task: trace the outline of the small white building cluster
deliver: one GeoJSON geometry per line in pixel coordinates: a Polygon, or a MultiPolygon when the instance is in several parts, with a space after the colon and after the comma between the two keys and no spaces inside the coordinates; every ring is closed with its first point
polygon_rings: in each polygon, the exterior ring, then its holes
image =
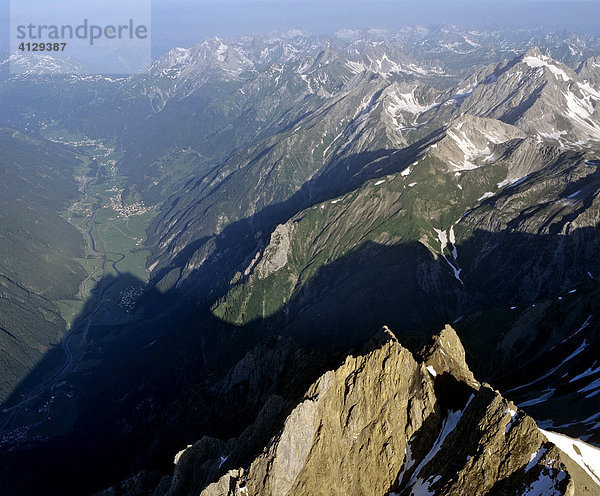
{"type": "Polygon", "coordinates": [[[143,204],[141,201],[126,205],[124,205],[119,194],[119,195],[109,197],[110,204],[106,206],[111,208],[120,216],[126,218],[139,215],[143,215],[151,210],[143,204]]]}
{"type": "Polygon", "coordinates": [[[133,311],[135,307],[137,301],[144,291],[144,285],[140,284],[130,286],[121,292],[119,296],[119,306],[129,312],[133,311]]]}

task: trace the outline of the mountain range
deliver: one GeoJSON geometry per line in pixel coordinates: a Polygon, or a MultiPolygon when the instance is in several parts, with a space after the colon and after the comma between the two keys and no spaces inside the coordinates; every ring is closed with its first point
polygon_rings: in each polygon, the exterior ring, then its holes
{"type": "Polygon", "coordinates": [[[574,494],[599,493],[599,290],[600,42],[597,37],[537,30],[467,30],[445,26],[407,29],[398,32],[346,31],[327,37],[296,33],[260,38],[210,39],[190,48],[174,48],[143,71],[128,77],[47,73],[40,58],[20,61],[32,69],[0,80],[4,188],[0,220],[6,225],[0,246],[2,377],[0,428],[0,478],[9,495],[44,490],[49,494],[302,494],[574,494]],[[110,228],[119,218],[135,246],[126,248],[110,228]],[[64,303],[78,295],[81,311],[68,323],[64,303]],[[121,266],[143,251],[143,267],[126,273],[121,266]],[[102,278],[90,275],[95,258],[101,261],[102,278]]]}

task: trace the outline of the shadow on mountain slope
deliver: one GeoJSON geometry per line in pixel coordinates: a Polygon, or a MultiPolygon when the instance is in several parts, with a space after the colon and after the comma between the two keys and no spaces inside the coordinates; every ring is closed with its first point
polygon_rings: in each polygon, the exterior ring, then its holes
{"type": "MultiPolygon", "coordinates": [[[[278,224],[283,223],[295,215],[320,203],[346,194],[357,189],[367,181],[402,172],[430,145],[440,138],[441,134],[439,130],[404,149],[376,150],[332,158],[318,174],[307,181],[286,200],[264,206],[252,215],[229,223],[222,231],[217,231],[213,211],[217,204],[229,209],[242,208],[240,204],[257,192],[244,191],[244,200],[230,194],[231,185],[228,178],[219,183],[213,190],[207,191],[206,178],[190,181],[183,189],[191,204],[184,204],[181,197],[174,197],[163,209],[162,220],[156,220],[150,230],[151,242],[158,246],[160,239],[157,235],[159,222],[170,224],[161,227],[171,232],[172,219],[177,217],[180,225],[185,225],[185,229],[178,231],[164,250],[175,244],[184,246],[167,264],[160,264],[153,274],[153,281],[162,289],[167,290],[177,284],[180,288],[187,287],[212,299],[217,299],[243,263],[250,261],[259,243],[266,240],[256,236],[258,232],[263,237],[271,233],[278,224]],[[216,203],[215,195],[222,199],[216,203]]],[[[241,169],[231,174],[247,174],[241,169]]],[[[245,181],[244,177],[237,177],[237,181],[245,181]]],[[[233,184],[234,189],[240,185],[233,184]]]]}
{"type": "MultiPolygon", "coordinates": [[[[596,241],[597,228],[585,228],[566,235],[529,235],[513,232],[490,233],[479,230],[466,244],[458,246],[460,263],[465,273],[463,288],[445,262],[417,242],[392,246],[368,243],[323,268],[274,315],[237,326],[216,318],[192,292],[174,289],[164,294],[148,289],[133,312],[136,322],[111,325],[109,319],[118,302],[96,308],[108,286],[116,282],[110,278],[99,282],[95,300],[90,301],[76,328],[63,344],[76,352],[73,367],[56,381],[48,383],[49,368],[44,360],[32,371],[2,408],[11,408],[40,383],[47,385],[9,425],[29,425],[26,441],[14,442],[20,431],[5,432],[1,457],[3,483],[22,493],[23,487],[43,486],[47,494],[81,494],[122,478],[131,471],[146,468],[169,469],[176,451],[205,434],[224,439],[236,435],[255,418],[265,395],[252,398],[249,386],[222,394],[216,385],[248,351],[282,333],[312,349],[328,349],[332,357],[342,358],[346,350],[367,340],[380,324],[392,325],[400,339],[414,349],[433,331],[459,316],[509,305],[525,305],[549,297],[589,278],[585,272],[600,273],[600,262],[589,256],[586,244],[596,241]],[[509,278],[503,269],[502,254],[508,254],[512,264],[509,278]],[[85,345],[80,347],[90,312],[95,320],[86,333],[85,345]],[[480,246],[494,247],[481,258],[480,246]],[[527,278],[527,274],[543,274],[540,279],[527,278]]],[[[462,328],[468,355],[487,349],[493,354],[515,317],[498,314],[494,330],[462,328]]],[[[288,375],[276,387],[285,390],[284,382],[292,383],[290,391],[302,391],[330,364],[319,351],[308,352],[301,373],[288,375]]],[[[536,329],[531,342],[539,347],[541,336],[547,332],[546,349],[566,338],[571,328],[551,319],[536,329]]],[[[56,350],[47,354],[47,361],[56,364],[56,350]]],[[[504,370],[516,364],[505,357],[504,370]]],[[[527,347],[515,359],[527,359],[527,347]]],[[[590,343],[590,349],[598,349],[598,339],[590,343]]],[[[142,284],[131,277],[126,285],[142,284]]]]}

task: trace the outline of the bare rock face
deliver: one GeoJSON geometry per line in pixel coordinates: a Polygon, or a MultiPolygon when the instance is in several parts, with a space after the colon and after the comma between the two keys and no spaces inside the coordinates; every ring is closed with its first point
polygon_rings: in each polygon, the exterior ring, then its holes
{"type": "Polygon", "coordinates": [[[264,429],[268,414],[260,415],[256,426],[251,426],[241,437],[227,442],[205,439],[184,451],[177,459],[175,473],[170,481],[165,480],[155,494],[199,494],[203,496],[234,496],[359,495],[363,496],[457,495],[600,495],[600,486],[543,435],[533,420],[489,386],[478,384],[465,361],[465,352],[454,330],[447,325],[421,353],[422,361],[417,361],[410,351],[401,346],[388,328],[381,329],[359,356],[349,356],[339,368],[325,373],[310,387],[263,450],[245,466],[232,467],[223,462],[247,445],[253,429],[264,429]],[[222,467],[222,476],[204,487],[180,482],[194,480],[193,473],[208,465],[222,467]],[[210,453],[222,453],[219,459],[210,453]]]}
{"type": "Polygon", "coordinates": [[[236,494],[240,494],[240,489],[238,483],[243,474],[243,470],[239,469],[237,470],[231,470],[216,482],[209,485],[201,494],[205,496],[235,496],[236,494]]]}
{"type": "Polygon", "coordinates": [[[600,55],[595,57],[591,57],[582,62],[578,68],[577,71],[580,77],[586,81],[592,83],[597,87],[597,83],[600,79],[600,55]]]}
{"type": "Polygon", "coordinates": [[[271,236],[269,245],[265,249],[263,255],[257,266],[257,271],[260,279],[264,279],[272,273],[277,271],[284,267],[288,260],[288,255],[290,248],[290,238],[293,231],[293,226],[290,222],[289,224],[278,225],[271,236]]]}
{"type": "Polygon", "coordinates": [[[282,496],[289,494],[312,494],[316,489],[322,494],[386,494],[402,467],[407,442],[422,426],[429,416],[436,415],[435,396],[432,379],[414,359],[412,354],[392,339],[377,349],[363,356],[351,357],[336,371],[327,373],[307,392],[306,399],[288,418],[281,436],[272,446],[251,465],[248,475],[248,494],[266,494],[282,496]],[[278,458],[278,453],[285,453],[294,460],[284,462],[291,468],[284,485],[280,471],[283,464],[278,458]]]}
{"type": "Polygon", "coordinates": [[[436,375],[439,374],[448,373],[457,379],[473,386],[478,389],[479,385],[466,363],[465,355],[465,351],[459,338],[454,330],[450,325],[446,325],[444,329],[437,335],[433,339],[433,343],[425,348],[421,353],[423,362],[431,373],[436,375]]]}
{"type": "Polygon", "coordinates": [[[505,154],[507,149],[525,139],[527,135],[518,128],[498,120],[479,117],[468,115],[457,118],[445,131],[445,137],[438,142],[433,151],[433,155],[437,156],[449,165],[453,171],[463,171],[477,168],[493,162],[505,154]]]}

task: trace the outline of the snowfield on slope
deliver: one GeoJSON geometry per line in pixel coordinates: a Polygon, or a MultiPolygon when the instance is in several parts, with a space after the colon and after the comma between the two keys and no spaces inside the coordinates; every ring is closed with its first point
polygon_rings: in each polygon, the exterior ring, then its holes
{"type": "Polygon", "coordinates": [[[575,462],[600,486],[600,449],[590,445],[578,439],[574,439],[562,434],[541,429],[540,430],[545,437],[567,455],[575,462]]]}

